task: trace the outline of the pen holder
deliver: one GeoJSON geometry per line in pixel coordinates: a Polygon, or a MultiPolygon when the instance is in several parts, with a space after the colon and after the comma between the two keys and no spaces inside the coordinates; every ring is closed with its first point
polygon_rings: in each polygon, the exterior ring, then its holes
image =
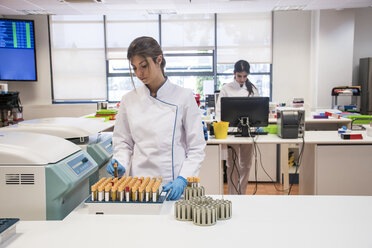
{"type": "Polygon", "coordinates": [[[215,122],[213,126],[214,128],[215,138],[218,139],[225,139],[227,138],[229,122],[219,121],[221,122],[215,122]]]}

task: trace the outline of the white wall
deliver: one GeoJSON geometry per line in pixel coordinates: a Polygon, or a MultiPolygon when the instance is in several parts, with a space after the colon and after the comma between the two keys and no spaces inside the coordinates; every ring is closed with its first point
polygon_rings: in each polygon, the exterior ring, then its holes
{"type": "Polygon", "coordinates": [[[332,102],[331,91],[334,86],[351,85],[352,79],[352,72],[354,41],[354,9],[350,9],[339,11],[333,10],[311,11],[313,12],[302,11],[274,12],[274,19],[273,52],[273,101],[278,102],[285,102],[289,103],[293,97],[303,97],[306,103],[311,109],[320,108],[330,108],[332,102]]]}
{"type": "Polygon", "coordinates": [[[318,57],[317,76],[315,83],[317,85],[315,106],[318,108],[330,108],[332,104],[331,89],[336,86],[344,86],[351,85],[352,79],[352,71],[354,39],[354,10],[344,10],[340,11],[330,10],[320,11],[319,20],[319,44],[316,56],[318,57]]]}
{"type": "Polygon", "coordinates": [[[354,44],[353,67],[353,82],[355,86],[358,81],[359,77],[358,72],[359,74],[359,59],[361,58],[372,57],[372,8],[364,8],[360,9],[356,9],[355,16],[355,29],[354,44]]]}
{"type": "Polygon", "coordinates": [[[309,91],[310,85],[309,75],[310,59],[310,41],[311,19],[311,11],[294,11],[286,12],[282,12],[274,12],[273,20],[274,22],[273,31],[273,102],[279,103],[284,102],[289,103],[293,97],[303,97],[307,103],[310,99],[309,91]]]}
{"type": "Polygon", "coordinates": [[[51,78],[50,63],[49,42],[47,16],[45,15],[33,15],[29,16],[5,16],[5,18],[34,20],[35,28],[35,40],[37,63],[37,81],[33,82],[29,81],[25,82],[19,81],[8,81],[8,87],[9,91],[16,91],[20,92],[20,97],[23,107],[24,105],[23,116],[25,120],[38,118],[67,116],[76,117],[86,115],[95,112],[96,108],[96,104],[52,104],[52,93],[51,78]]]}
{"type": "Polygon", "coordinates": [[[7,18],[17,19],[21,19],[34,20],[35,30],[35,41],[37,65],[37,81],[33,82],[31,81],[8,81],[8,87],[9,91],[19,91],[22,104],[25,105],[44,105],[51,104],[51,77],[50,70],[49,47],[48,35],[47,16],[45,15],[34,15],[30,16],[7,16],[7,18]]]}

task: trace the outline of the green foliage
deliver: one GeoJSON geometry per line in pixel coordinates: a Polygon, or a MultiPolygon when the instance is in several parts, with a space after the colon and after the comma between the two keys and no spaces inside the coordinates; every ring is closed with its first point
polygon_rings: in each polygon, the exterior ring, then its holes
{"type": "MultiPolygon", "coordinates": [[[[203,82],[206,80],[214,80],[214,77],[212,76],[197,76],[196,91],[196,93],[200,94],[201,97],[200,100],[205,100],[205,98],[203,90],[203,82]]],[[[221,83],[220,80],[217,80],[217,88],[215,89],[219,89],[221,83]]]]}

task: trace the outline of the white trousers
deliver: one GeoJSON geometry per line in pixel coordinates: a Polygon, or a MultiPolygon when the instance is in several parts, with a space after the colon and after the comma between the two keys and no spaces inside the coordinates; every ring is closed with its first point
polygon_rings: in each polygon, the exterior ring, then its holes
{"type": "Polygon", "coordinates": [[[228,148],[227,171],[228,194],[238,194],[239,192],[244,195],[246,191],[249,177],[249,173],[251,168],[253,156],[253,145],[228,145],[236,151],[236,155],[231,148],[228,148]],[[234,164],[234,157],[235,159],[235,167],[234,164]],[[239,181],[240,183],[240,188],[239,185],[239,181]]]}

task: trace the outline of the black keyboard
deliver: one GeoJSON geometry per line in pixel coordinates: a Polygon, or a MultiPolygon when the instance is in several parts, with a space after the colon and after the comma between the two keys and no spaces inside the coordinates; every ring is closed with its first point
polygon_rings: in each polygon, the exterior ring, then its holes
{"type": "Polygon", "coordinates": [[[258,135],[266,135],[269,133],[265,131],[254,131],[256,132],[251,132],[251,134],[258,135]]]}
{"type": "MultiPolygon", "coordinates": [[[[262,135],[266,135],[269,133],[265,131],[255,131],[253,132],[254,131],[250,132],[251,136],[262,135]]],[[[237,132],[228,132],[228,135],[234,135],[240,137],[241,137],[241,133],[237,132]]]]}

